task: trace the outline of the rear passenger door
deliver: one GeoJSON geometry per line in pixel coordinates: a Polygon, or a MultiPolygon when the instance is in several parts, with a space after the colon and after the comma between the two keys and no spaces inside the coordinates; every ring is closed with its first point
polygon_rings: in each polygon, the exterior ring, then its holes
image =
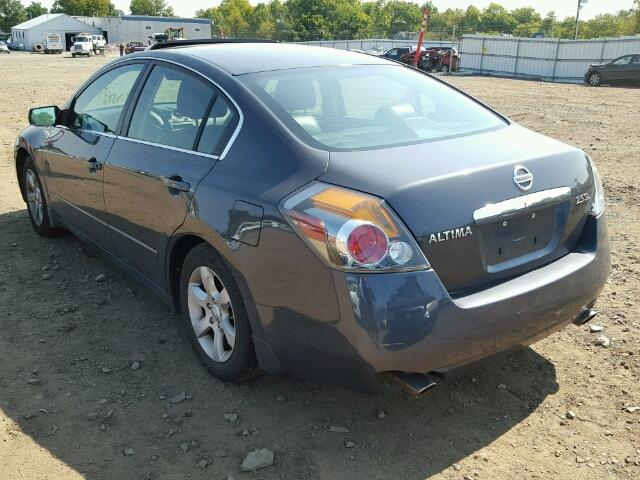
{"type": "Polygon", "coordinates": [[[155,62],[139,89],[136,102],[130,107],[122,134],[117,138],[107,159],[104,175],[104,196],[112,243],[117,256],[161,287],[164,283],[163,268],[167,243],[173,232],[183,223],[196,186],[214,165],[238,123],[238,112],[213,84],[192,72],[170,64],[155,62]]]}

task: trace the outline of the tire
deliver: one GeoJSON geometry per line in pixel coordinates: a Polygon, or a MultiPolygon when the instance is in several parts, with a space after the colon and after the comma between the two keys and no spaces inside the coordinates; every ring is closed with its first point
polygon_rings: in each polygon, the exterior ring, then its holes
{"type": "Polygon", "coordinates": [[[76,54],[72,54],[74,53],[71,54],[72,58],[75,58],[76,56],[76,54]]]}
{"type": "Polygon", "coordinates": [[[183,324],[190,342],[198,359],[210,373],[221,381],[232,382],[247,380],[259,374],[251,336],[251,329],[241,293],[230,272],[215,250],[204,243],[193,248],[186,256],[180,274],[180,296],[183,324]]]}
{"type": "Polygon", "coordinates": [[[34,230],[38,235],[49,238],[53,237],[57,237],[64,233],[64,230],[52,227],[50,221],[47,202],[43,192],[42,185],[34,163],[32,159],[28,157],[23,167],[22,178],[24,188],[27,199],[27,208],[30,220],[34,230]]]}
{"type": "Polygon", "coordinates": [[[601,85],[602,79],[601,74],[597,72],[594,72],[590,74],[588,78],[588,82],[590,86],[597,87],[601,85]]]}

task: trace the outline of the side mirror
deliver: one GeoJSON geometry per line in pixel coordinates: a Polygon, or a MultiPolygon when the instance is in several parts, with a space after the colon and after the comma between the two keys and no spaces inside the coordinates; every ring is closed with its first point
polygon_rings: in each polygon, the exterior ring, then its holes
{"type": "Polygon", "coordinates": [[[60,109],[56,106],[49,106],[45,107],[34,108],[29,111],[28,119],[30,124],[34,126],[41,126],[43,127],[52,126],[56,124],[58,117],[60,113],[60,109]]]}

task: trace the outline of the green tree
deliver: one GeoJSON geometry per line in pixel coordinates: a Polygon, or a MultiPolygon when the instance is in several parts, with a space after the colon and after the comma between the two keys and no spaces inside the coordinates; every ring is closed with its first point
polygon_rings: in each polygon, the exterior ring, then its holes
{"type": "Polygon", "coordinates": [[[223,0],[218,7],[214,7],[196,12],[197,16],[211,19],[214,27],[214,31],[221,36],[230,37],[249,36],[251,33],[250,29],[251,25],[253,9],[248,0],[223,0]]]}
{"type": "Polygon", "coordinates": [[[115,7],[110,0],[55,0],[51,10],[52,13],[65,13],[69,15],[86,16],[108,16],[112,14],[116,11],[115,7]]]}
{"type": "Polygon", "coordinates": [[[633,17],[631,20],[629,29],[626,33],[630,35],[640,34],[640,0],[635,0],[634,5],[634,10],[633,17]]]}
{"type": "Polygon", "coordinates": [[[377,1],[365,2],[362,7],[364,13],[367,17],[367,22],[368,24],[367,29],[370,36],[378,38],[386,38],[389,34],[390,17],[389,13],[385,8],[385,0],[375,0],[377,1]]]}
{"type": "Polygon", "coordinates": [[[173,8],[167,4],[164,0],[131,0],[130,9],[132,15],[162,16],[174,16],[173,8]]]}
{"type": "Polygon", "coordinates": [[[582,27],[581,38],[591,38],[614,37],[622,34],[627,20],[622,11],[617,15],[607,14],[599,15],[592,19],[584,23],[582,27]]]}
{"type": "Polygon", "coordinates": [[[275,20],[271,10],[267,4],[258,4],[252,11],[249,22],[249,32],[254,33],[257,38],[264,38],[269,39],[275,37],[276,27],[275,20]]]}
{"type": "Polygon", "coordinates": [[[390,36],[394,36],[401,32],[415,32],[419,30],[422,20],[422,12],[417,4],[411,2],[399,0],[393,0],[388,2],[385,6],[389,20],[389,27],[388,31],[390,36]]]}
{"type": "Polygon", "coordinates": [[[289,0],[285,3],[290,21],[291,28],[293,40],[315,40],[332,39],[332,24],[335,17],[335,10],[337,6],[335,0],[289,0]]]}
{"type": "Polygon", "coordinates": [[[41,15],[48,13],[48,9],[41,5],[41,3],[39,2],[32,1],[31,4],[25,7],[25,13],[27,17],[31,18],[35,18],[41,15]]]}
{"type": "Polygon", "coordinates": [[[464,31],[469,33],[473,33],[477,32],[480,26],[481,18],[481,11],[475,6],[471,5],[466,9],[463,24],[464,31]]]}
{"type": "Polygon", "coordinates": [[[279,0],[271,0],[268,5],[272,17],[275,25],[274,40],[290,40],[290,24],[288,12],[285,4],[284,4],[279,0]]]}
{"type": "Polygon", "coordinates": [[[506,8],[496,3],[492,3],[481,12],[481,27],[483,32],[502,33],[511,33],[517,24],[516,20],[510,15],[506,8]]]}
{"type": "Polygon", "coordinates": [[[541,31],[543,31],[547,37],[554,37],[555,29],[558,22],[555,12],[551,11],[546,16],[541,22],[541,31]]]}
{"type": "Polygon", "coordinates": [[[541,31],[541,22],[537,22],[523,23],[516,26],[513,31],[513,35],[519,37],[530,38],[536,33],[541,31]]]}
{"type": "Polygon", "coordinates": [[[28,18],[25,13],[24,8],[20,0],[0,0],[0,31],[10,32],[12,27],[24,21],[28,18]]]}
{"type": "Polygon", "coordinates": [[[532,7],[523,7],[515,9],[510,12],[510,16],[519,24],[526,24],[539,23],[542,19],[540,14],[532,7]]]}

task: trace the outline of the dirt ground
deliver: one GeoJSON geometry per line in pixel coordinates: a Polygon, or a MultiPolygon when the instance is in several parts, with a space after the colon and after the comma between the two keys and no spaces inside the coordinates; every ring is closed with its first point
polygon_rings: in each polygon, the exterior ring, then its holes
{"type": "Polygon", "coordinates": [[[287,378],[263,377],[244,385],[225,385],[208,375],[198,363],[174,316],[153,296],[72,236],[49,241],[33,234],[17,185],[12,156],[15,137],[26,126],[29,107],[63,103],[76,87],[105,61],[101,58],[78,59],[56,56],[16,54],[0,57],[0,383],[0,479],[225,479],[229,478],[300,479],[504,479],[525,478],[640,479],[640,409],[640,367],[640,89],[564,85],[483,78],[450,78],[451,82],[528,127],[585,149],[595,160],[604,178],[613,252],[611,277],[597,306],[601,313],[592,323],[605,327],[602,333],[590,333],[589,327],[571,326],[528,349],[485,366],[453,375],[422,400],[412,400],[403,394],[370,396],[287,378]],[[275,452],[275,464],[254,473],[242,473],[239,466],[247,452],[264,447],[275,452]],[[594,345],[594,339],[604,333],[612,342],[608,348],[594,345]],[[223,414],[238,414],[237,421],[229,422],[223,414]],[[107,281],[94,280],[103,273],[107,281]]]}

